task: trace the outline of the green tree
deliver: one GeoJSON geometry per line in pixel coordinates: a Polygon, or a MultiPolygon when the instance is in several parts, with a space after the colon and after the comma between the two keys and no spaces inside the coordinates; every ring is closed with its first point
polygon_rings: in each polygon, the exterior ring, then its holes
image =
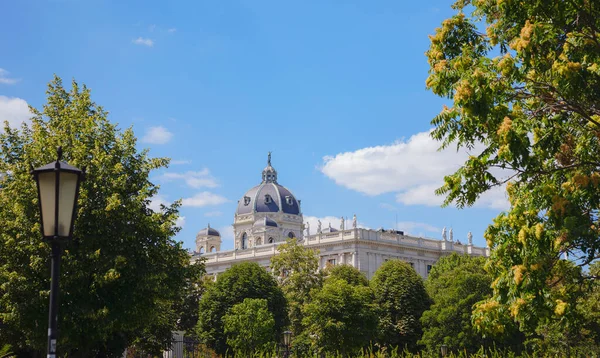
{"type": "Polygon", "coordinates": [[[336,265],[330,266],[325,269],[326,281],[334,279],[341,279],[345,281],[349,284],[355,286],[368,286],[369,282],[367,278],[364,274],[354,267],[350,265],[343,264],[341,265],[336,265]]]}
{"type": "Polygon", "coordinates": [[[223,318],[234,305],[241,303],[247,298],[263,299],[267,301],[269,310],[273,315],[275,323],[272,341],[276,341],[288,323],[287,306],[285,297],[275,278],[262,267],[253,262],[245,262],[234,265],[218,276],[217,281],[208,287],[200,300],[197,332],[200,338],[204,340],[209,347],[214,349],[219,354],[225,354],[227,350],[227,338],[224,331],[223,318]]]}
{"type": "Polygon", "coordinates": [[[157,194],[158,188],[149,181],[150,172],[169,164],[166,158],[149,158],[146,151],[138,151],[132,129],[121,131],[107,119],[107,112],[92,101],[89,90],[73,81],[71,91],[66,91],[59,77],[55,77],[48,87],[46,104],[40,109],[30,108],[33,118],[17,130],[6,125],[0,137],[0,172],[5,173],[0,182],[0,302],[0,341],[10,343],[18,355],[34,355],[45,350],[49,288],[49,245],[40,239],[37,191],[29,169],[56,160],[55,147],[64,147],[64,160],[80,168],[87,168],[87,179],[81,186],[73,241],[64,246],[60,278],[59,323],[60,335],[58,345],[61,354],[73,357],[106,356],[119,356],[128,345],[137,343],[155,352],[168,345],[177,319],[176,305],[183,299],[185,279],[189,271],[189,256],[179,243],[172,239],[178,230],[176,223],[178,202],[155,213],[148,206],[153,195],[157,194]]]}
{"type": "Polygon", "coordinates": [[[310,290],[322,287],[322,274],[319,270],[319,261],[318,253],[298,243],[296,238],[288,240],[277,247],[278,254],[271,258],[271,269],[277,276],[278,281],[287,299],[291,329],[294,335],[294,339],[301,336],[303,330],[302,323],[302,306],[310,300],[310,290]]]}
{"type": "Polygon", "coordinates": [[[206,286],[205,282],[206,272],[204,263],[205,259],[202,258],[191,264],[189,269],[185,278],[183,300],[179,302],[176,306],[179,313],[179,317],[177,321],[177,330],[189,332],[188,334],[192,334],[198,322],[198,308],[199,302],[205,290],[206,286]]]}
{"type": "MultiPolygon", "coordinates": [[[[600,280],[589,281],[589,287],[585,287],[584,293],[578,298],[577,305],[577,310],[583,318],[584,322],[582,330],[583,341],[581,345],[585,345],[598,352],[600,351],[600,280]]],[[[600,277],[600,262],[596,262],[590,266],[589,275],[591,276],[600,277]]]]}
{"type": "Polygon", "coordinates": [[[484,340],[484,335],[476,330],[472,323],[472,316],[473,306],[478,302],[491,297],[492,293],[491,285],[493,277],[483,269],[487,258],[454,254],[441,258],[433,267],[425,283],[426,290],[433,302],[429,309],[423,313],[421,320],[423,335],[419,343],[426,346],[430,351],[438,350],[442,344],[446,344],[451,351],[465,351],[473,353],[479,350],[482,346],[502,348],[519,342],[520,335],[516,327],[510,322],[506,322],[504,334],[491,341],[490,337],[484,340]]]}
{"type": "MultiPolygon", "coordinates": [[[[444,21],[431,38],[431,45],[427,53],[430,69],[426,84],[435,94],[452,100],[452,106],[444,108],[433,120],[433,138],[441,141],[443,148],[452,145],[470,150],[472,154],[454,174],[448,175],[438,193],[446,195],[446,205],[454,202],[460,207],[473,204],[482,193],[491,188],[509,183],[507,190],[511,205],[510,211],[499,215],[484,235],[493,253],[487,267],[495,278],[493,299],[478,307],[482,314],[479,322],[484,325],[500,327],[497,312],[506,311],[521,324],[521,329],[533,334],[541,321],[553,320],[568,325],[569,312],[576,308],[569,302],[569,292],[552,289],[571,277],[571,271],[559,262],[565,254],[583,267],[600,256],[600,108],[600,2],[587,0],[561,1],[474,1],[461,0],[454,4],[457,14],[444,21]]],[[[585,276],[584,270],[578,280],[585,276]]]]}
{"type": "Polygon", "coordinates": [[[430,306],[430,299],[425,289],[422,279],[408,263],[400,260],[389,260],[381,265],[374,275],[370,282],[375,296],[375,304],[378,309],[379,320],[378,329],[378,341],[381,346],[404,348],[415,350],[422,332],[421,325],[419,320],[422,314],[430,306]]]}
{"type": "Polygon", "coordinates": [[[358,352],[361,348],[365,348],[374,337],[377,323],[377,318],[373,304],[374,296],[370,287],[361,285],[355,286],[340,278],[332,278],[327,280],[321,290],[313,290],[311,294],[311,301],[303,306],[304,317],[303,322],[306,327],[305,333],[310,337],[314,347],[329,353],[339,353],[345,356],[358,352]]]}
{"type": "Polygon", "coordinates": [[[254,299],[246,298],[243,302],[235,305],[227,312],[223,318],[224,326],[224,331],[227,337],[227,343],[229,347],[233,348],[235,354],[240,354],[247,357],[258,351],[263,351],[269,348],[269,345],[273,343],[275,324],[273,314],[269,311],[266,299],[254,299]]]}

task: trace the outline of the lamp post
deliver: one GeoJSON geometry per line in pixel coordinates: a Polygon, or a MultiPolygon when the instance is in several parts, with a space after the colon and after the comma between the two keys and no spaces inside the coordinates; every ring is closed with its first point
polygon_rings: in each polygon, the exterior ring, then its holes
{"type": "Polygon", "coordinates": [[[291,331],[287,330],[283,332],[284,343],[285,349],[284,356],[285,358],[289,357],[290,349],[290,344],[292,333],[291,331]]]}
{"type": "Polygon", "coordinates": [[[441,352],[441,356],[444,357],[446,357],[448,352],[448,348],[446,344],[442,344],[440,348],[441,352]]]}
{"type": "Polygon", "coordinates": [[[57,151],[57,160],[44,166],[35,169],[30,173],[34,176],[37,186],[41,220],[40,220],[43,239],[51,243],[51,277],[48,332],[48,343],[47,358],[55,358],[58,338],[57,325],[57,315],[59,288],[59,275],[62,243],[72,238],[72,234],[80,183],[84,178],[85,172],[62,161],[62,150],[60,146],[57,151]]]}

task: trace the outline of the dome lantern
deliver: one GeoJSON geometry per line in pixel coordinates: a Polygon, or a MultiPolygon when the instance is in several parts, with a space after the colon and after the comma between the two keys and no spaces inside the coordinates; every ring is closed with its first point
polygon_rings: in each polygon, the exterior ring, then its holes
{"type": "Polygon", "coordinates": [[[268,155],[268,163],[262,173],[262,183],[277,183],[277,171],[272,167],[271,162],[271,152],[269,152],[268,155]]]}

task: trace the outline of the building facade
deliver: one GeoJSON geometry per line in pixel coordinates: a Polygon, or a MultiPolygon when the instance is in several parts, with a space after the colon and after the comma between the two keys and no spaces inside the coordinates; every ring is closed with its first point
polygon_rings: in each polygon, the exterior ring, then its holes
{"type": "Polygon", "coordinates": [[[209,226],[198,233],[196,237],[196,250],[190,259],[205,258],[207,273],[217,276],[236,263],[247,261],[256,262],[265,268],[269,267],[271,257],[277,254],[277,246],[290,238],[297,238],[300,243],[319,252],[319,265],[321,269],[329,265],[347,264],[356,267],[370,279],[383,262],[392,259],[398,259],[408,262],[425,279],[434,263],[441,257],[454,252],[478,256],[489,256],[489,249],[473,246],[470,232],[465,245],[453,240],[452,228],[448,233],[444,227],[441,240],[411,236],[397,230],[375,230],[358,227],[355,215],[350,222],[341,221],[340,229],[332,228],[330,224],[324,230],[320,221],[314,231],[303,220],[300,202],[288,189],[278,183],[277,171],[271,166],[271,155],[269,154],[267,167],[263,170],[261,183],[247,191],[238,203],[234,218],[234,250],[220,251],[221,241],[220,233],[209,226]]]}

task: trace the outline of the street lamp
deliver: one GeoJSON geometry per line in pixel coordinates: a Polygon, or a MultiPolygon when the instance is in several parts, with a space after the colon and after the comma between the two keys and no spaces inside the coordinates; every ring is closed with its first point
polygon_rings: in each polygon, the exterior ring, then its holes
{"type": "Polygon", "coordinates": [[[292,333],[291,331],[287,330],[283,332],[284,343],[285,349],[285,356],[283,357],[289,357],[290,348],[290,344],[292,333]]]}
{"type": "Polygon", "coordinates": [[[448,352],[448,348],[446,344],[442,344],[440,348],[441,352],[441,356],[444,357],[446,357],[448,352]]]}
{"type": "Polygon", "coordinates": [[[85,172],[62,161],[62,150],[60,146],[57,151],[57,160],[44,166],[35,169],[31,172],[37,184],[41,221],[41,228],[43,239],[51,243],[52,250],[51,259],[51,277],[47,358],[55,358],[58,337],[57,326],[57,314],[59,287],[59,276],[61,252],[61,242],[71,240],[80,183],[84,178],[85,172]]]}

